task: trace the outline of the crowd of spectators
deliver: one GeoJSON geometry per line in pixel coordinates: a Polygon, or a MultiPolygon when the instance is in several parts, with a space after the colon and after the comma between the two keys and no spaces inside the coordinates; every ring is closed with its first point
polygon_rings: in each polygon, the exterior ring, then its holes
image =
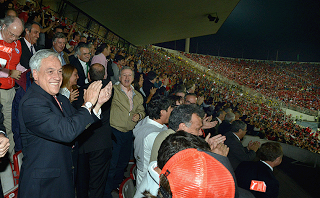
{"type": "MultiPolygon", "coordinates": [[[[200,127],[196,127],[197,136],[207,133],[201,130],[210,125],[215,125],[217,121],[210,122],[210,117],[215,118],[222,111],[231,115],[232,119],[242,119],[247,125],[248,134],[296,146],[320,154],[320,138],[319,133],[295,124],[293,120],[282,111],[275,100],[265,100],[263,95],[282,101],[291,105],[299,106],[313,110],[319,110],[319,81],[317,77],[320,71],[314,64],[302,64],[253,61],[188,54],[183,55],[209,68],[204,70],[178,56],[161,49],[151,46],[139,47],[133,54],[96,38],[88,31],[79,32],[76,23],[71,24],[69,20],[53,15],[48,11],[48,7],[41,7],[37,0],[34,4],[27,1],[27,5],[21,6],[15,1],[1,1],[1,6],[8,10],[4,14],[7,15],[12,7],[13,15],[26,22],[25,37],[18,39],[18,34],[9,33],[9,26],[20,20],[16,18],[6,18],[11,22],[2,26],[1,35],[16,39],[8,43],[28,41],[32,48],[27,48],[30,57],[18,46],[22,52],[20,63],[13,69],[8,77],[16,80],[16,90],[23,88],[25,92],[30,85],[21,82],[20,75],[30,79],[30,69],[28,64],[23,64],[22,58],[30,58],[41,49],[51,49],[50,53],[57,52],[61,60],[63,80],[60,92],[69,98],[70,102],[74,107],[78,101],[78,108],[82,109],[84,102],[82,98],[86,89],[103,81],[111,96],[111,80],[114,88],[112,103],[101,104],[103,116],[101,126],[87,128],[83,134],[95,132],[100,128],[102,132],[109,131],[104,140],[100,136],[80,137],[76,141],[83,142],[80,155],[86,163],[82,167],[84,177],[89,177],[85,166],[94,159],[86,157],[88,153],[97,152],[97,150],[84,151],[90,147],[83,146],[91,138],[96,143],[99,139],[107,157],[109,164],[103,174],[99,174],[103,181],[99,188],[99,194],[103,194],[104,185],[108,194],[120,184],[124,176],[118,172],[123,171],[129,160],[132,146],[132,130],[143,119],[148,120],[151,113],[145,110],[151,109],[155,102],[155,95],[169,96],[171,102],[163,109],[159,109],[161,116],[157,115],[152,119],[163,121],[163,129],[166,129],[171,110],[182,104],[187,105],[197,104],[206,112],[206,116],[199,114],[196,118],[200,127]],[[224,82],[207,71],[209,69],[243,85],[262,93],[259,95],[253,95],[237,85],[224,82]],[[122,138],[124,142],[111,142],[111,130],[116,139],[122,138]],[[19,65],[25,68],[16,76],[12,76],[12,71],[18,71],[19,65]],[[131,83],[136,89],[131,89],[131,83]],[[105,141],[109,141],[106,148],[105,141]],[[123,148],[129,149],[124,152],[123,148]]],[[[95,178],[88,181],[79,178],[87,186],[96,182],[95,178]]],[[[20,139],[20,145],[16,142],[16,151],[21,149],[22,144],[20,139]]],[[[93,193],[92,189],[85,189],[84,194],[93,193]]],[[[91,109],[92,105],[85,103],[85,108],[91,109]]],[[[97,143],[89,146],[98,149],[97,143]]],[[[58,100],[59,109],[64,112],[58,100]]],[[[184,130],[190,128],[186,124],[184,130]]],[[[44,50],[39,53],[49,53],[44,50]]],[[[59,142],[52,143],[61,146],[59,142]]],[[[78,192],[81,187],[77,186],[78,192]]]]}
{"type": "MultiPolygon", "coordinates": [[[[192,80],[196,86],[195,92],[198,96],[203,96],[205,104],[213,106],[216,110],[223,106],[230,106],[241,113],[243,120],[249,124],[248,129],[248,134],[259,135],[266,138],[288,144],[307,149],[316,153],[320,153],[319,144],[319,133],[313,131],[309,128],[302,127],[296,124],[294,120],[283,112],[273,100],[263,100],[261,96],[252,95],[240,88],[242,87],[228,84],[198,68],[191,63],[184,61],[181,57],[170,54],[166,50],[161,50],[150,47],[147,47],[142,50],[142,65],[143,71],[147,72],[150,68],[160,75],[167,75],[172,82],[168,85],[172,91],[175,84],[184,83],[192,80]]],[[[228,66],[224,68],[222,58],[215,60],[219,63],[219,67],[215,70],[231,70],[232,67],[228,66]]],[[[255,75],[257,79],[260,76],[267,76],[257,65],[256,70],[260,70],[260,75],[255,75]]],[[[207,59],[201,59],[200,63],[207,65],[207,59]]],[[[236,60],[223,59],[227,62],[236,62],[236,60]]],[[[189,58],[194,57],[202,55],[190,55],[189,58]]],[[[309,65],[305,65],[303,68],[312,67],[309,65]]],[[[276,71],[276,65],[271,67],[276,71]]],[[[239,75],[244,76],[244,74],[239,71],[239,75]]],[[[266,65],[266,63],[260,63],[260,65],[266,65]]],[[[252,84],[248,83],[246,85],[252,86],[252,84]]],[[[242,67],[240,63],[237,67],[242,67]]],[[[314,85],[313,90],[317,90],[314,85]]],[[[289,75],[288,79],[292,79],[289,75]]],[[[211,66],[212,69],[216,66],[211,66]]],[[[263,71],[269,71],[268,69],[263,71]]],[[[318,80],[313,81],[317,82],[318,80]]]]}
{"type": "Polygon", "coordinates": [[[224,76],[229,79],[253,89],[261,93],[266,96],[280,100],[286,104],[292,106],[305,108],[318,111],[320,108],[319,98],[320,100],[320,82],[318,78],[320,71],[318,64],[307,63],[287,62],[247,60],[232,58],[214,57],[214,56],[194,54],[186,53],[182,53],[187,57],[197,62],[211,70],[224,76]]]}

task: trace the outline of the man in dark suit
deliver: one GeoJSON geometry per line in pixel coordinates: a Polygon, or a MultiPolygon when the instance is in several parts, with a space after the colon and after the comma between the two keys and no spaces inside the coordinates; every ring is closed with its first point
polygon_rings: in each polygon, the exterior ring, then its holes
{"type": "MultiPolygon", "coordinates": [[[[2,105],[0,102],[0,157],[3,157],[7,152],[9,148],[9,140],[6,136],[5,130],[6,130],[5,126],[3,124],[4,118],[2,112],[2,105]]],[[[4,197],[1,183],[1,179],[0,181],[0,198],[2,198],[4,197]]]]}
{"type": "MultiPolygon", "coordinates": [[[[110,111],[111,99],[110,102],[105,103],[101,108],[102,112],[101,113],[102,117],[101,121],[94,123],[88,128],[77,138],[79,145],[78,167],[76,184],[77,188],[77,198],[88,197],[103,197],[105,187],[112,154],[112,149],[111,128],[109,120],[110,116],[110,111]]],[[[84,90],[88,88],[91,83],[102,79],[103,87],[110,82],[110,87],[111,85],[110,78],[105,79],[105,67],[98,63],[92,65],[89,70],[88,78],[90,82],[79,89],[79,98],[73,102],[73,106],[79,110],[84,102],[83,98],[84,90]]]]}
{"type": "Polygon", "coordinates": [[[68,99],[59,93],[59,91],[62,81],[62,69],[60,55],[50,50],[39,50],[30,60],[30,67],[32,71],[34,82],[21,100],[19,110],[19,118],[21,130],[21,135],[23,147],[22,151],[24,156],[19,183],[19,189],[18,196],[22,198],[27,197],[67,197],[74,198],[75,196],[73,181],[73,173],[74,165],[72,162],[73,140],[100,117],[101,107],[111,97],[111,86],[106,86],[103,90],[101,81],[96,81],[90,85],[84,95],[84,104],[82,108],[78,110],[74,109],[68,99]]]}
{"type": "Polygon", "coordinates": [[[20,133],[20,129],[18,117],[19,103],[21,99],[26,92],[27,88],[31,85],[29,61],[32,56],[36,51],[35,45],[39,37],[40,30],[40,26],[36,22],[25,23],[25,37],[20,39],[22,52],[20,62],[16,67],[22,72],[20,80],[15,80],[19,87],[16,91],[14,99],[12,105],[12,129],[15,145],[15,151],[19,151],[22,149],[22,145],[20,133]]]}
{"type": "MultiPolygon", "coordinates": [[[[147,76],[143,83],[143,90],[148,98],[149,94],[150,96],[150,90],[155,87],[154,83],[155,83],[157,79],[157,74],[153,71],[149,71],[151,72],[148,72],[147,76]]],[[[156,94],[165,95],[166,93],[166,87],[168,83],[168,79],[164,79],[164,83],[157,89],[156,94]]]]}
{"type": "Polygon", "coordinates": [[[242,161],[252,161],[256,156],[256,152],[258,149],[260,145],[260,143],[256,141],[257,142],[250,142],[247,147],[243,147],[242,142],[241,144],[241,139],[245,136],[247,127],[245,123],[239,120],[237,120],[233,122],[232,121],[231,130],[225,134],[226,138],[225,144],[230,148],[229,152],[228,157],[232,166],[235,171],[237,167],[242,161]]]}
{"type": "Polygon", "coordinates": [[[233,113],[227,113],[225,116],[225,117],[221,124],[219,125],[218,129],[218,133],[223,135],[227,132],[229,132],[231,128],[231,124],[235,119],[235,114],[233,113]]]}
{"type": "Polygon", "coordinates": [[[260,161],[254,162],[243,162],[240,164],[235,172],[239,187],[249,190],[258,198],[265,198],[270,197],[274,198],[278,197],[279,189],[279,183],[273,174],[273,168],[279,165],[282,161],[283,153],[282,148],[280,144],[275,142],[269,142],[262,144],[260,149],[258,150],[257,155],[260,159],[260,161]]]}
{"type": "Polygon", "coordinates": [[[80,87],[85,85],[88,81],[87,77],[89,69],[90,54],[90,50],[88,44],[83,43],[79,43],[75,49],[75,55],[70,57],[70,63],[77,68],[79,78],[77,82],[77,86],[78,84],[80,87]]]}
{"type": "Polygon", "coordinates": [[[36,51],[36,47],[35,44],[36,44],[39,37],[40,31],[40,26],[35,22],[25,23],[25,36],[24,38],[20,38],[22,50],[22,52],[20,60],[20,65],[24,67],[25,69],[29,69],[29,61],[32,56],[36,51]]]}
{"type": "Polygon", "coordinates": [[[206,137],[210,132],[211,136],[219,135],[218,134],[218,130],[220,125],[223,121],[225,117],[226,113],[225,111],[221,110],[220,109],[217,113],[216,117],[213,119],[211,120],[213,121],[217,121],[217,124],[215,125],[216,126],[205,130],[204,129],[205,135],[206,137]]]}

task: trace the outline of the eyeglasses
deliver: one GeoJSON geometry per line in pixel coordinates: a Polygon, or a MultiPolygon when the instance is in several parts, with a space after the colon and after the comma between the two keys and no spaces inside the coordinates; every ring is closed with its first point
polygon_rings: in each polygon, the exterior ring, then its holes
{"type": "Polygon", "coordinates": [[[9,29],[7,28],[5,28],[7,31],[10,37],[14,37],[16,39],[20,39],[20,35],[18,36],[9,31],[9,29]]]}

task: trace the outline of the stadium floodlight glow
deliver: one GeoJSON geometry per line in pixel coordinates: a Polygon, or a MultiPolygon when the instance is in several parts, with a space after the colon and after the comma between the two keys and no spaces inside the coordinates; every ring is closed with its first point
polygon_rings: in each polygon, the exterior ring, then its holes
{"type": "Polygon", "coordinates": [[[218,23],[219,19],[218,14],[217,16],[217,12],[216,12],[212,14],[208,14],[208,16],[207,16],[209,20],[210,21],[215,21],[213,22],[218,23]]]}

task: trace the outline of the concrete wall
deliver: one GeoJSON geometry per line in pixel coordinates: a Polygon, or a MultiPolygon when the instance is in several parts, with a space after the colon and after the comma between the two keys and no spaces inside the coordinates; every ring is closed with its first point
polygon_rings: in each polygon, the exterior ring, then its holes
{"type": "Polygon", "coordinates": [[[303,113],[300,113],[300,112],[285,108],[280,108],[287,114],[285,115],[289,115],[291,114],[293,119],[297,118],[296,117],[297,115],[299,120],[301,115],[302,116],[302,120],[306,121],[310,121],[312,122],[316,121],[316,120],[315,116],[311,116],[303,113]]]}

